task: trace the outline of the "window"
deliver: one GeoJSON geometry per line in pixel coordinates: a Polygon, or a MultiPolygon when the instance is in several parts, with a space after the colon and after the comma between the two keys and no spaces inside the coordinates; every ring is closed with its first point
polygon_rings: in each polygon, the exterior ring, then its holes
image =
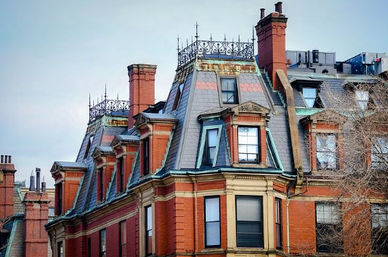
{"type": "Polygon", "coordinates": [[[259,144],[258,127],[240,127],[242,126],[238,127],[238,145],[239,161],[242,162],[251,162],[258,163],[259,161],[259,144]]]}
{"type": "Polygon", "coordinates": [[[99,243],[100,249],[100,255],[98,256],[102,257],[106,257],[106,229],[101,229],[99,235],[100,233],[100,239],[99,237],[100,241],[99,243]]]}
{"type": "Polygon", "coordinates": [[[219,199],[221,199],[217,196],[214,196],[210,197],[205,197],[205,246],[208,247],[213,247],[220,246],[220,218],[219,199]]]}
{"type": "Polygon", "coordinates": [[[123,221],[119,223],[119,256],[121,257],[125,257],[127,256],[126,252],[126,240],[127,242],[126,233],[126,221],[123,221]]]}
{"type": "Polygon", "coordinates": [[[177,89],[175,98],[174,103],[172,109],[173,111],[176,110],[179,105],[181,99],[184,86],[184,83],[182,83],[182,85],[181,83],[177,89]]]}
{"type": "Polygon", "coordinates": [[[281,199],[277,198],[275,198],[275,218],[276,236],[276,247],[277,249],[281,249],[282,247],[282,221],[281,214],[282,216],[281,207],[281,199]]]}
{"type": "Polygon", "coordinates": [[[87,241],[88,245],[88,251],[87,249],[88,253],[88,257],[92,257],[92,253],[91,255],[92,250],[91,247],[92,247],[91,243],[91,239],[89,236],[87,241]]]}
{"type": "Polygon", "coordinates": [[[384,137],[377,137],[372,139],[371,160],[371,165],[373,169],[375,169],[386,170],[388,166],[388,136],[384,137]]]}
{"type": "Polygon", "coordinates": [[[152,242],[153,226],[152,207],[153,206],[149,206],[145,207],[145,248],[146,256],[151,255],[152,253],[152,242]]]}
{"type": "Polygon", "coordinates": [[[234,104],[238,103],[237,86],[236,78],[221,78],[221,83],[222,99],[223,103],[228,104],[234,104]]]}
{"type": "Polygon", "coordinates": [[[356,90],[355,93],[356,99],[359,106],[362,111],[366,110],[368,106],[369,98],[369,93],[368,91],[360,90],[356,90]]]}
{"type": "Polygon", "coordinates": [[[149,163],[149,157],[150,159],[149,153],[150,155],[149,146],[149,138],[147,138],[143,140],[143,175],[148,175],[149,173],[149,168],[150,170],[149,163]]]}
{"type": "Polygon", "coordinates": [[[98,173],[99,177],[99,200],[102,201],[104,200],[104,189],[103,172],[103,168],[100,168],[98,173]]]}
{"type": "Polygon", "coordinates": [[[64,255],[63,242],[61,241],[62,242],[58,242],[57,245],[57,256],[60,257],[64,257],[64,255]]]}
{"type": "Polygon", "coordinates": [[[342,229],[341,222],[338,205],[334,203],[316,203],[316,236],[317,252],[342,252],[342,229]]]}
{"type": "Polygon", "coordinates": [[[123,192],[124,188],[124,162],[123,157],[120,157],[118,160],[119,182],[119,191],[120,193],[123,192]]]}
{"type": "Polygon", "coordinates": [[[303,95],[306,105],[306,107],[313,108],[317,97],[317,89],[315,88],[303,88],[303,95]]]}
{"type": "Polygon", "coordinates": [[[319,170],[332,169],[336,169],[337,167],[337,163],[336,159],[337,155],[336,146],[336,136],[332,134],[317,134],[316,139],[316,151],[317,167],[319,170]]]}
{"type": "Polygon", "coordinates": [[[388,204],[380,205],[382,204],[371,204],[371,212],[372,234],[372,248],[374,253],[381,254],[388,254],[388,204]]]}
{"type": "Polygon", "coordinates": [[[236,242],[238,247],[263,247],[263,231],[262,208],[262,198],[254,196],[236,196],[236,242]]]}
{"type": "Polygon", "coordinates": [[[61,215],[62,211],[63,194],[62,191],[62,183],[58,183],[57,185],[56,183],[56,186],[57,200],[58,198],[57,203],[57,213],[55,214],[60,215],[61,215]]]}
{"type": "Polygon", "coordinates": [[[209,129],[211,130],[207,130],[206,135],[205,146],[203,154],[202,163],[202,165],[212,166],[214,162],[216,153],[216,148],[218,140],[218,129],[209,129]]]}

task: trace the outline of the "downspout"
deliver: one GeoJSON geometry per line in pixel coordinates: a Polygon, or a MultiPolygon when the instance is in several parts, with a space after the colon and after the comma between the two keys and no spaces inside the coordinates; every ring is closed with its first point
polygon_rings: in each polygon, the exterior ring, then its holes
{"type": "Polygon", "coordinates": [[[193,176],[189,176],[193,184],[194,204],[194,212],[195,210],[194,217],[194,231],[193,229],[194,235],[194,252],[193,256],[196,256],[197,249],[198,243],[198,220],[197,211],[198,207],[197,200],[197,181],[195,177],[193,176]]]}

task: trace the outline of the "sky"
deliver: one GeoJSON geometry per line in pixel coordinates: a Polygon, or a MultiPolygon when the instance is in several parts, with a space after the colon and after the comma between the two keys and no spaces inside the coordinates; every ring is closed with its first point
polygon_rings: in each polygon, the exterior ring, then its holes
{"type": "MultiPolygon", "coordinates": [[[[127,66],[136,63],[158,64],[156,79],[156,101],[165,100],[173,80],[177,63],[177,35],[183,42],[195,35],[195,23],[198,22],[200,39],[208,39],[212,33],[213,40],[223,40],[225,34],[228,40],[237,40],[238,36],[245,41],[252,38],[252,29],[259,19],[260,8],[266,8],[266,14],[273,11],[275,0],[214,0],[210,1],[160,0],[137,1],[133,0],[68,0],[64,1],[42,0],[0,0],[0,154],[11,154],[16,168],[16,181],[28,180],[32,170],[40,166],[48,186],[53,186],[50,170],[54,161],[75,161],[88,121],[88,94],[96,102],[104,93],[106,83],[108,97],[128,100],[129,96],[127,66]]],[[[336,52],[337,61],[343,61],[361,52],[388,52],[388,17],[385,12],[388,8],[388,0],[283,0],[283,12],[288,17],[286,46],[287,50],[313,50],[336,52]]]]}

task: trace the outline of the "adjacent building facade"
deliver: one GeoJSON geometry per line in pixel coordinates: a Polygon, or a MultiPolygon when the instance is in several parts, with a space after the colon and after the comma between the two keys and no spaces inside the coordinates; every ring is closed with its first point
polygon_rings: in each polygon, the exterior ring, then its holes
{"type": "MultiPolygon", "coordinates": [[[[167,101],[154,103],[155,65],[135,64],[128,66],[130,102],[106,99],[90,108],[90,118],[85,135],[75,162],[54,162],[51,172],[55,181],[55,219],[46,225],[54,256],[284,256],[288,254],[352,254],[387,253],[387,243],[380,231],[381,241],[372,240],[376,228],[387,229],[387,199],[383,192],[373,192],[361,209],[367,211],[369,215],[364,228],[369,235],[360,246],[353,244],[354,239],[348,236],[347,216],[340,216],[338,197],[341,193],[335,185],[346,166],[345,159],[347,154],[342,143],[346,140],[347,113],[336,111],[330,97],[330,92],[351,97],[357,111],[367,111],[373,99],[371,90],[359,92],[348,85],[364,83],[374,84],[376,79],[370,72],[377,70],[367,68],[359,72],[353,72],[352,61],[336,62],[335,53],[322,53],[318,51],[286,51],[285,45],[287,20],[280,2],[275,5],[275,11],[266,16],[263,8],[256,29],[259,55],[255,59],[253,43],[197,40],[178,52],[178,66],[167,101]],[[321,231],[332,230],[342,234],[335,246],[321,231]]],[[[383,151],[371,154],[369,165],[387,157],[387,135],[388,121],[383,114],[376,137],[383,147],[383,151]]],[[[368,117],[380,112],[375,107],[368,117]]]]}

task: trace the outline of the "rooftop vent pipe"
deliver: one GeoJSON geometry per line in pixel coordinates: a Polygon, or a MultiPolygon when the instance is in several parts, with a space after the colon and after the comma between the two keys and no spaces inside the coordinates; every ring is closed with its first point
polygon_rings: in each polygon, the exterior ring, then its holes
{"type": "Polygon", "coordinates": [[[277,12],[281,14],[282,12],[282,1],[281,3],[280,1],[276,3],[275,6],[275,12],[277,12]]]}
{"type": "Polygon", "coordinates": [[[263,19],[265,15],[265,8],[261,8],[260,11],[260,19],[263,19]]]}

